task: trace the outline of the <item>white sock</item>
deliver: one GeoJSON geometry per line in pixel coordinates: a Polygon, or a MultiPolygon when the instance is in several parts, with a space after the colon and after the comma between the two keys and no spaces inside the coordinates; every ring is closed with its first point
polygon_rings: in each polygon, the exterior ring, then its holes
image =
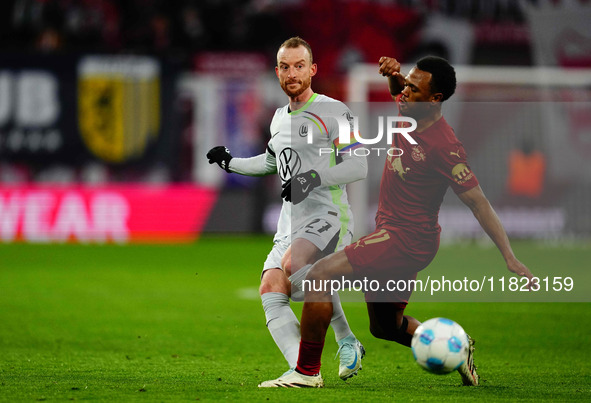
{"type": "Polygon", "coordinates": [[[291,299],[294,301],[300,302],[304,301],[303,281],[304,281],[308,272],[313,265],[309,264],[299,269],[296,273],[292,274],[289,278],[291,285],[291,299]]]}
{"type": "Polygon", "coordinates": [[[299,322],[292,310],[289,304],[289,298],[286,294],[275,292],[269,292],[261,296],[262,303],[266,318],[266,324],[276,344],[287,361],[290,368],[295,368],[298,359],[300,339],[300,327],[299,322]]]}
{"type": "Polygon", "coordinates": [[[331,326],[333,329],[335,334],[335,338],[337,342],[342,339],[352,334],[352,332],[350,328],[346,318],[340,302],[340,298],[338,292],[335,292],[332,296],[333,310],[333,314],[331,320],[331,326]]]}

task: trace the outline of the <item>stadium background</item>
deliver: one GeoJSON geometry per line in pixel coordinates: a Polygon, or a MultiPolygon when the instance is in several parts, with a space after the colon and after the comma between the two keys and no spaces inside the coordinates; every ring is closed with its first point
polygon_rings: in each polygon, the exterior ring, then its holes
{"type": "MultiPolygon", "coordinates": [[[[28,370],[17,363],[35,353],[55,365],[56,347],[50,343],[50,358],[28,338],[41,317],[49,322],[86,316],[68,307],[89,296],[68,293],[81,285],[92,288],[91,278],[101,278],[105,292],[96,298],[122,298],[116,291],[121,277],[132,283],[146,268],[153,285],[141,283],[156,294],[141,294],[147,305],[171,295],[182,305],[195,302],[195,310],[188,310],[208,331],[218,320],[203,314],[203,307],[225,292],[216,276],[219,263],[211,254],[238,251],[248,276],[227,264],[239,293],[250,302],[253,320],[263,330],[256,294],[258,274],[269,245],[280,203],[278,179],[229,176],[203,158],[210,147],[225,143],[236,156],[253,156],[264,150],[273,111],[286,102],[273,71],[277,47],[284,39],[297,34],[309,41],[320,70],[313,83],[314,90],[355,105],[370,105],[374,114],[386,114],[391,106],[382,77],[373,77],[379,56],[390,55],[409,66],[425,53],[446,56],[459,72],[458,102],[448,112],[456,117],[458,137],[464,142],[473,168],[511,235],[535,272],[584,273],[589,266],[591,226],[591,112],[591,6],[588,1],[402,0],[398,1],[258,0],[179,1],[143,0],[9,0],[0,4],[0,222],[2,293],[3,343],[3,388],[16,394],[11,369],[28,370]],[[192,300],[191,291],[162,280],[170,275],[182,282],[181,270],[206,273],[213,292],[192,300]],[[54,300],[55,317],[40,307],[54,300]],[[511,116],[500,127],[494,115],[511,116]],[[166,285],[158,294],[155,284],[166,285]]],[[[487,257],[480,265],[502,274],[502,267],[469,212],[451,194],[442,207],[443,240],[456,249],[445,249],[439,265],[452,272],[454,250],[469,256],[471,247],[487,257]]],[[[369,180],[353,190],[359,231],[371,228],[381,161],[372,161],[369,180]]],[[[24,385],[23,398],[65,397],[60,391],[43,392],[24,385]]],[[[589,301],[588,275],[581,273],[576,301],[589,301]]],[[[585,384],[574,387],[589,395],[589,363],[579,368],[585,384]]],[[[49,340],[67,338],[48,323],[42,328],[49,340]]],[[[578,305],[570,311],[588,315],[588,305],[578,305]]],[[[277,373],[278,354],[265,365],[277,373]]],[[[536,321],[544,320],[544,308],[534,307],[536,321]]],[[[110,317],[115,334],[126,326],[110,317]]],[[[589,332],[588,319],[573,334],[589,332]]],[[[112,384],[103,398],[118,396],[112,384]]],[[[432,316],[436,311],[422,307],[419,313],[432,316]]],[[[231,314],[233,308],[220,308],[221,313],[231,314]]],[[[92,314],[101,319],[102,306],[92,314]]],[[[483,330],[494,327],[477,321],[483,330]]],[[[351,305],[354,318],[360,307],[351,305]]],[[[171,314],[161,307],[157,315],[171,314]]],[[[231,321],[221,326],[234,329],[231,321]]]]}
{"type": "MultiPolygon", "coordinates": [[[[65,241],[192,240],[197,232],[273,232],[279,203],[276,180],[229,176],[208,165],[203,155],[213,145],[226,144],[236,156],[252,156],[264,150],[271,113],[285,101],[276,84],[273,69],[276,49],[285,37],[297,34],[309,40],[320,70],[314,81],[314,90],[350,102],[381,102],[389,100],[382,82],[371,67],[381,55],[391,55],[407,65],[426,53],[446,56],[454,65],[468,68],[459,76],[460,88],[453,102],[476,104],[458,109],[456,128],[491,201],[507,219],[511,236],[555,239],[588,237],[591,233],[591,170],[586,166],[591,126],[586,102],[591,98],[589,71],[576,68],[590,67],[587,8],[574,2],[442,1],[438,2],[290,1],[178,1],[14,1],[3,2],[0,137],[2,196],[2,240],[65,241]],[[201,206],[198,212],[177,208],[176,220],[158,213],[159,198],[180,195],[174,202],[201,206]],[[172,186],[151,197],[132,195],[153,184],[172,186]],[[351,88],[363,80],[374,82],[365,94],[353,93],[351,88]],[[480,67],[481,81],[461,82],[474,73],[469,66],[480,67]],[[93,190],[67,192],[68,186],[93,185],[93,190]],[[510,110],[481,104],[511,102],[510,110]],[[36,193],[35,185],[47,186],[43,194],[36,193]],[[159,216],[170,225],[149,221],[159,216]],[[559,106],[543,105],[551,102],[571,104],[559,106]]],[[[475,237],[482,233],[472,227],[453,197],[448,199],[441,216],[450,237],[475,237]]],[[[379,175],[378,167],[361,202],[367,212],[359,222],[360,234],[370,227],[379,175]]]]}

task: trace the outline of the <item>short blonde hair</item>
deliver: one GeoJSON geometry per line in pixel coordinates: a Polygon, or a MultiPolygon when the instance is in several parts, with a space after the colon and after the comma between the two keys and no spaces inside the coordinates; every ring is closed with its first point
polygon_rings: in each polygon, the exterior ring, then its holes
{"type": "Polygon", "coordinates": [[[301,38],[297,36],[290,38],[283,42],[279,49],[284,48],[297,48],[300,46],[302,46],[306,48],[309,54],[311,65],[313,62],[313,56],[311,47],[308,42],[301,38]]]}

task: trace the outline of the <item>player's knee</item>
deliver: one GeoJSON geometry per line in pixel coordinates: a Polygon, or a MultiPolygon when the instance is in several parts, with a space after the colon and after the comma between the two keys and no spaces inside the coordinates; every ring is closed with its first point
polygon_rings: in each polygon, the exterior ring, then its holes
{"type": "Polygon", "coordinates": [[[260,295],[271,292],[278,292],[288,294],[289,290],[289,282],[285,276],[285,274],[279,269],[273,269],[265,271],[263,275],[259,289],[260,295]]]}
{"type": "Polygon", "coordinates": [[[272,287],[268,284],[264,282],[261,282],[261,284],[259,288],[259,294],[262,295],[266,293],[273,292],[274,292],[272,287]]]}
{"type": "Polygon", "coordinates": [[[328,270],[326,265],[321,260],[314,264],[307,274],[306,279],[316,283],[319,283],[326,280],[330,280],[331,276],[328,270]]]}
{"type": "Polygon", "coordinates": [[[285,254],[287,255],[284,255],[281,261],[281,265],[285,273],[288,277],[291,276],[292,272],[292,262],[291,255],[285,254]]]}
{"type": "Polygon", "coordinates": [[[317,261],[310,270],[306,279],[320,281],[340,280],[343,276],[351,274],[344,270],[344,266],[342,263],[342,259],[338,252],[328,256],[317,261]]]}
{"type": "Polygon", "coordinates": [[[282,258],[281,264],[284,271],[288,277],[292,275],[303,267],[308,264],[312,264],[314,262],[308,260],[299,258],[294,256],[287,256],[287,255],[282,258]]]}

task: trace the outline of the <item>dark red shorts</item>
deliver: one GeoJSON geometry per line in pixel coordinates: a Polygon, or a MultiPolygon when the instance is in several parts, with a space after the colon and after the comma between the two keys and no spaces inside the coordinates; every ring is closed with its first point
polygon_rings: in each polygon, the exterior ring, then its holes
{"type": "Polygon", "coordinates": [[[347,257],[353,268],[355,279],[374,281],[372,285],[380,284],[377,290],[365,289],[365,301],[370,302],[390,302],[406,304],[412,293],[412,287],[409,287],[409,280],[415,280],[418,272],[425,268],[435,257],[439,244],[439,232],[419,233],[410,231],[405,228],[390,228],[386,229],[378,229],[374,232],[361,238],[355,243],[347,246],[344,250],[347,257]]]}

